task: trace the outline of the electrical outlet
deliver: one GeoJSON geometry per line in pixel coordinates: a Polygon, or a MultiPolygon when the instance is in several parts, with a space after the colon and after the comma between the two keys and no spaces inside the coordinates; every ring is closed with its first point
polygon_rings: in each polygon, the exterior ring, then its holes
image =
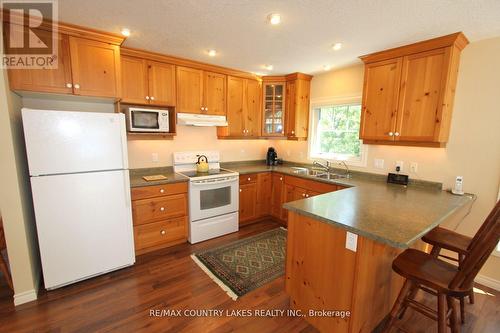
{"type": "Polygon", "coordinates": [[[410,165],[410,171],[413,173],[417,173],[418,171],[418,163],[416,162],[411,162],[410,165]]]}
{"type": "Polygon", "coordinates": [[[151,158],[152,158],[152,162],[157,162],[159,161],[159,157],[158,153],[152,153],[151,158]]]}
{"type": "Polygon", "coordinates": [[[374,162],[374,167],[379,169],[383,169],[384,167],[384,159],[375,159],[374,162]]]}
{"type": "Polygon", "coordinates": [[[346,241],[345,245],[346,249],[348,249],[354,252],[356,252],[357,248],[357,241],[358,235],[350,232],[347,232],[346,235],[346,241]]]}
{"type": "Polygon", "coordinates": [[[399,172],[402,172],[403,170],[404,162],[402,161],[396,161],[395,166],[395,168],[399,167],[399,172]]]}

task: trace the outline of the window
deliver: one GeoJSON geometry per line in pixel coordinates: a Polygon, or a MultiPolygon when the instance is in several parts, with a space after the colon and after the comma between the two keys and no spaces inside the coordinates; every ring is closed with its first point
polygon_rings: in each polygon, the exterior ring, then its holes
{"type": "Polygon", "coordinates": [[[336,159],[346,161],[349,165],[366,166],[366,149],[359,138],[361,106],[359,102],[338,104],[332,103],[313,106],[312,113],[310,147],[309,154],[311,158],[336,159]]]}

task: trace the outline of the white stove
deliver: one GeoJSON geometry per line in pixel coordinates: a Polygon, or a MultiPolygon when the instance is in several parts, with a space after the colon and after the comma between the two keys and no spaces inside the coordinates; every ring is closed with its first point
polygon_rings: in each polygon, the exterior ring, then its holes
{"type": "Polygon", "coordinates": [[[174,171],[189,178],[189,243],[195,243],[217,237],[233,232],[238,231],[239,187],[239,174],[233,171],[220,168],[220,154],[216,151],[202,151],[198,152],[178,152],[174,153],[174,171]],[[198,158],[203,155],[207,157],[209,164],[209,172],[201,173],[196,171],[196,164],[198,158]]]}

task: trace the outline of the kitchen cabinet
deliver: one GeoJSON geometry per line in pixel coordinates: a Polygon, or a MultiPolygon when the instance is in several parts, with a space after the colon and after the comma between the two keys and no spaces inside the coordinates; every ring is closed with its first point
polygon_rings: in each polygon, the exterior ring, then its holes
{"type": "MultiPolygon", "coordinates": [[[[27,91],[101,97],[120,98],[121,92],[120,46],[115,44],[61,34],[57,35],[59,49],[57,60],[59,66],[55,69],[8,69],[10,89],[17,91],[27,91]]],[[[46,34],[51,33],[39,29],[39,34],[46,34]]]]}
{"type": "Polygon", "coordinates": [[[136,253],[137,255],[173,245],[183,243],[187,241],[188,215],[188,199],[187,194],[188,190],[187,183],[176,183],[162,185],[131,188],[132,211],[134,230],[134,240],[136,253]]]}
{"type": "Polygon", "coordinates": [[[461,32],[426,41],[380,52],[361,57],[365,64],[365,72],[360,133],[360,138],[367,144],[380,144],[409,145],[433,147],[444,147],[449,136],[454,96],[458,72],[460,53],[469,42],[461,32]]]}
{"type": "Polygon", "coordinates": [[[263,123],[262,136],[283,136],[284,132],[285,112],[285,100],[286,96],[285,92],[286,82],[284,81],[268,82],[264,81],[263,88],[263,123]]]}
{"type": "Polygon", "coordinates": [[[226,75],[201,70],[182,66],[177,66],[177,112],[186,113],[191,113],[215,115],[226,115],[226,75]]]}
{"type": "Polygon", "coordinates": [[[122,77],[122,102],[133,104],[144,104],[164,106],[175,106],[176,99],[175,84],[175,66],[170,64],[155,61],[151,61],[146,59],[121,55],[122,77]]]}
{"type": "Polygon", "coordinates": [[[260,115],[261,85],[260,81],[229,76],[227,78],[227,116],[228,126],[224,127],[218,127],[218,138],[229,138],[260,137],[260,115]]]}
{"type": "Polygon", "coordinates": [[[286,76],[287,80],[286,85],[286,97],[285,120],[285,136],[290,140],[306,140],[308,136],[310,101],[310,83],[312,76],[300,73],[296,73],[286,76]]]}
{"type": "MultiPolygon", "coordinates": [[[[64,94],[73,94],[71,71],[71,66],[69,44],[69,36],[58,33],[58,49],[57,68],[53,69],[8,69],[10,89],[18,91],[29,91],[64,94]]],[[[37,30],[36,34],[47,35],[52,33],[42,30],[37,30]]]]}
{"type": "Polygon", "coordinates": [[[257,182],[252,183],[240,184],[239,193],[239,224],[244,225],[250,223],[258,217],[257,210],[257,182]]]}
{"type": "Polygon", "coordinates": [[[272,193],[271,216],[279,220],[284,220],[287,211],[283,209],[282,206],[285,201],[284,194],[284,190],[285,188],[284,183],[285,175],[277,173],[272,173],[272,193]]]}
{"type": "Polygon", "coordinates": [[[272,193],[272,176],[270,172],[260,173],[257,176],[257,191],[256,195],[257,207],[257,216],[260,217],[270,215],[271,211],[272,193]]]}
{"type": "Polygon", "coordinates": [[[69,40],[71,60],[71,70],[73,82],[73,94],[78,95],[104,97],[120,97],[121,91],[120,46],[103,42],[70,36],[69,40]]]}

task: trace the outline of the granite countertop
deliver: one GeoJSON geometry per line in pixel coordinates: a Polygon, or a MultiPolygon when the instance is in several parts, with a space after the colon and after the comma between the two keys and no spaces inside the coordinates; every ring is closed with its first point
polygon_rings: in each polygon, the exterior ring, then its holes
{"type": "Polygon", "coordinates": [[[174,172],[172,167],[164,167],[160,168],[150,168],[134,169],[130,169],[130,187],[138,187],[159,185],[182,182],[186,182],[190,179],[188,177],[175,173],[174,172]],[[143,176],[158,175],[160,174],[167,177],[167,179],[155,181],[147,181],[142,178],[143,176]]]}
{"type": "Polygon", "coordinates": [[[457,196],[441,190],[441,183],[417,181],[407,187],[385,183],[386,176],[356,172],[352,172],[352,178],[348,179],[327,180],[305,175],[297,174],[290,164],[269,167],[262,163],[251,163],[247,164],[239,163],[225,163],[223,167],[245,174],[260,172],[273,171],[323,182],[337,184],[349,188],[283,204],[284,208],[302,215],[343,228],[356,234],[399,248],[408,248],[415,241],[421,237],[465,206],[473,203],[474,195],[457,196]]]}

